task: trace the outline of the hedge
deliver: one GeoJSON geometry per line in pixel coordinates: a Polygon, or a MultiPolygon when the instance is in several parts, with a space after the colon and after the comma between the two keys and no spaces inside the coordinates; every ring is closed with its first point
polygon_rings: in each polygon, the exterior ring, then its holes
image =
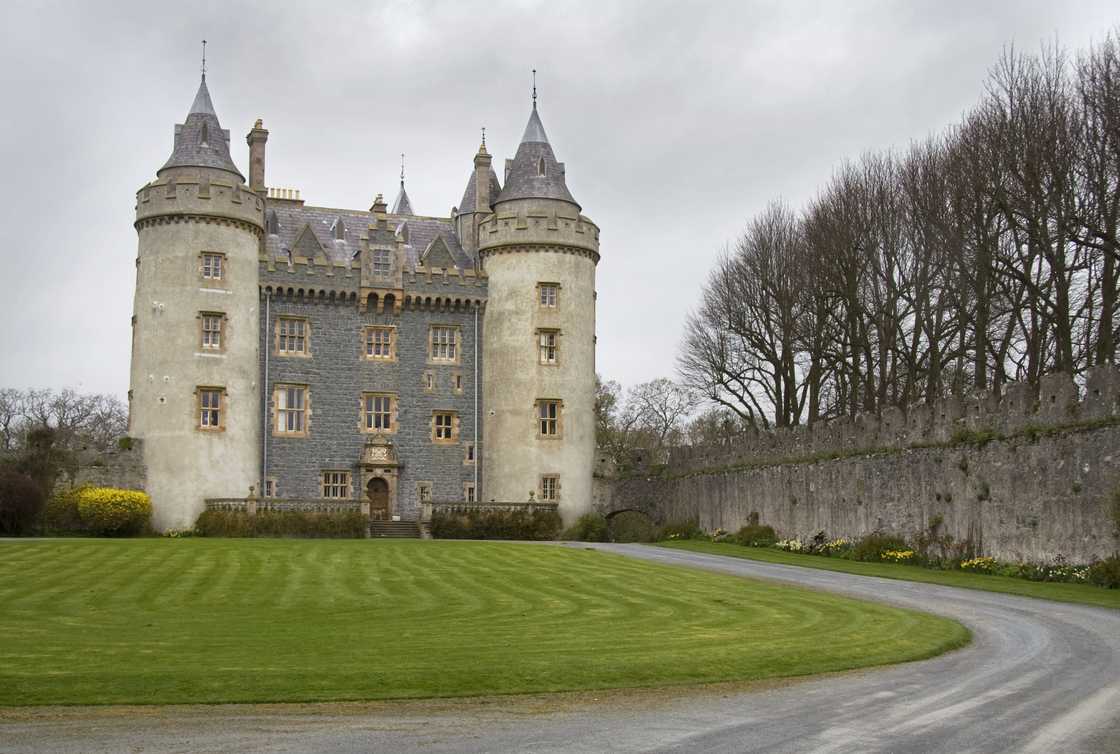
{"type": "Polygon", "coordinates": [[[354,538],[363,538],[368,534],[368,518],[357,512],[331,513],[319,513],[288,511],[263,511],[251,516],[244,512],[218,511],[204,511],[195,522],[195,533],[200,536],[249,538],[258,537],[354,538]]]}
{"type": "Polygon", "coordinates": [[[141,491],[102,487],[84,487],[78,489],[77,508],[82,523],[91,533],[108,536],[127,536],[141,533],[149,526],[152,509],[149,496],[141,491]]]}
{"type": "Polygon", "coordinates": [[[510,511],[473,511],[469,513],[434,513],[431,522],[431,535],[438,539],[482,539],[551,540],[556,538],[562,526],[561,518],[556,511],[510,511]]]}

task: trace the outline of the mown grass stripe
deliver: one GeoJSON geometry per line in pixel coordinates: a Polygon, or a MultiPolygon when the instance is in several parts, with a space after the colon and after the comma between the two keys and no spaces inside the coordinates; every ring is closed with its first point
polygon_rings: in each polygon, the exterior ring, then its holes
{"type": "Polygon", "coordinates": [[[0,543],[0,636],[0,704],[316,701],[470,695],[672,684],[804,674],[925,657],[962,644],[968,635],[960,625],[944,619],[806,590],[633,560],[600,552],[556,547],[476,542],[198,540],[83,540],[0,543]]]}

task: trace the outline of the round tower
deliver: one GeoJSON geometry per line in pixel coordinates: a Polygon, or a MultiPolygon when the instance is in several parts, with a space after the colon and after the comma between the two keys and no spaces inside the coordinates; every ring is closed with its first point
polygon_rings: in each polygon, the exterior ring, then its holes
{"type": "Polygon", "coordinates": [[[595,273],[599,255],[599,228],[586,217],[566,186],[564,164],[557,161],[540,119],[534,98],[533,109],[514,159],[507,160],[504,185],[493,204],[493,213],[481,220],[478,232],[479,255],[489,280],[483,339],[484,444],[483,449],[483,499],[500,501],[555,500],[566,523],[590,510],[592,473],[595,445],[595,273]]]}
{"type": "Polygon", "coordinates": [[[244,497],[258,481],[261,426],[258,381],[258,257],[263,228],[263,199],[248,189],[230,156],[229,132],[220,127],[204,77],[184,124],[175,125],[173,154],[157,173],[157,179],[138,191],[135,228],[139,232],[129,399],[131,436],[142,440],[148,490],[153,502],[153,524],[159,529],[191,527],[209,497],[244,497]]]}

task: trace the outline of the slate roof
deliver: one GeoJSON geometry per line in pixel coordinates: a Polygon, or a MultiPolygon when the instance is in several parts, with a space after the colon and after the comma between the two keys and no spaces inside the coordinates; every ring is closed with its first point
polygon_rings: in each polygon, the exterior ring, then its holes
{"type": "MultiPolygon", "coordinates": [[[[308,228],[330,261],[350,261],[362,249],[361,236],[366,235],[373,218],[371,212],[310,206],[281,201],[271,201],[266,203],[266,227],[270,232],[265,235],[265,255],[286,264],[289,250],[298,248],[297,254],[309,248],[307,237],[300,237],[308,228]],[[336,239],[332,231],[340,219],[342,239],[336,239]]],[[[473,268],[473,258],[463,250],[456,236],[451,219],[394,214],[388,216],[388,228],[397,230],[407,223],[408,242],[405,246],[406,269],[414,269],[428,246],[437,236],[442,237],[457,266],[462,269],[473,268]]]]}
{"type": "Polygon", "coordinates": [[[494,202],[495,205],[515,199],[532,198],[545,198],[567,201],[579,207],[566,186],[563,164],[557,161],[546,135],[537,110],[535,103],[515,157],[507,163],[505,186],[494,202]],[[545,169],[541,175],[541,160],[545,169]]]}
{"type": "MultiPolygon", "coordinates": [[[[476,189],[475,174],[472,170],[470,174],[467,185],[458,208],[459,213],[471,213],[475,211],[476,195],[476,189]]],[[[502,189],[495,171],[491,167],[490,172],[490,200],[492,205],[500,193],[502,189]]]]}
{"type": "Polygon", "coordinates": [[[201,83],[184,123],[176,125],[173,150],[169,159],[157,173],[173,167],[204,167],[225,170],[235,174],[243,183],[244,177],[237,168],[230,155],[230,131],[222,129],[216,113],[203,75],[201,83]]]}
{"type": "Polygon", "coordinates": [[[414,215],[409,198],[405,188],[403,179],[400,184],[400,189],[398,194],[390,211],[393,215],[414,215]]]}

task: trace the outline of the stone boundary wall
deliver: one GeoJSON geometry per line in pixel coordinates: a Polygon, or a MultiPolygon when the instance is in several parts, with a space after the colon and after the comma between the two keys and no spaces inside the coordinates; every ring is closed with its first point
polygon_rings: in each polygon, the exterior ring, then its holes
{"type": "Polygon", "coordinates": [[[673,449],[668,465],[619,479],[599,479],[594,507],[605,514],[639,509],[659,522],[695,518],[704,529],[735,531],[755,513],[784,537],[808,538],[823,530],[828,537],[858,537],[878,529],[910,536],[933,529],[956,542],[970,542],[976,552],[1011,561],[1049,561],[1059,556],[1083,563],[1120,550],[1120,532],[1111,512],[1113,497],[1120,489],[1120,370],[1101,366],[1088,372],[1084,398],[1069,375],[1044,376],[1038,391],[1027,385],[1011,384],[1001,393],[943,400],[937,404],[818,424],[812,427],[751,434],[731,445],[673,449]]]}
{"type": "Polygon", "coordinates": [[[145,491],[147,479],[143,453],[143,441],[136,439],[132,439],[128,448],[118,448],[107,451],[97,451],[85,450],[79,452],[77,473],[71,478],[62,474],[58,484],[73,487],[85,484],[96,486],[113,487],[145,491]]]}

